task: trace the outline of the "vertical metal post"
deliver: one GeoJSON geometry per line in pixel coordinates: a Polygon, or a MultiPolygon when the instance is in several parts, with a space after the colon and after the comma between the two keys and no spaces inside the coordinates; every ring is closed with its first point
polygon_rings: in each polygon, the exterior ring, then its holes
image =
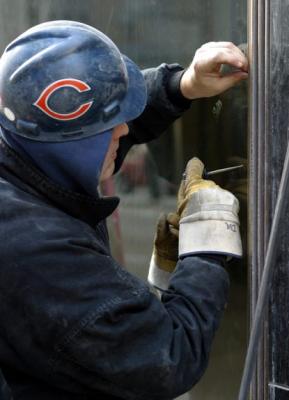
{"type": "MultiPolygon", "coordinates": [[[[256,307],[258,294],[263,270],[268,234],[268,212],[267,205],[268,201],[266,160],[268,151],[267,140],[269,132],[269,120],[268,103],[269,89],[268,85],[269,75],[269,59],[268,55],[269,45],[269,29],[268,18],[269,0],[248,0],[248,31],[250,70],[249,87],[249,159],[250,170],[249,197],[249,230],[248,234],[249,242],[249,256],[250,274],[249,279],[251,284],[250,289],[250,304],[251,324],[256,307]]],[[[259,340],[261,342],[256,359],[255,373],[252,382],[251,395],[253,400],[264,400],[267,396],[267,371],[265,367],[267,356],[267,335],[262,334],[259,340]]]]}
{"type": "MultiPolygon", "coordinates": [[[[264,254],[266,253],[269,233],[276,201],[283,162],[288,141],[289,123],[288,75],[289,53],[289,33],[288,22],[289,0],[249,0],[249,42],[251,71],[250,78],[250,187],[249,202],[250,206],[249,223],[249,231],[251,275],[251,315],[253,316],[256,309],[256,301],[263,272],[264,254]]],[[[287,398],[289,389],[288,342],[285,332],[289,331],[288,305],[289,297],[289,275],[288,264],[289,250],[288,245],[289,233],[288,229],[289,219],[288,209],[279,227],[278,237],[279,251],[270,295],[269,312],[265,314],[265,322],[262,327],[263,336],[257,356],[256,371],[251,388],[252,400],[272,399],[276,400],[287,398]]]]}

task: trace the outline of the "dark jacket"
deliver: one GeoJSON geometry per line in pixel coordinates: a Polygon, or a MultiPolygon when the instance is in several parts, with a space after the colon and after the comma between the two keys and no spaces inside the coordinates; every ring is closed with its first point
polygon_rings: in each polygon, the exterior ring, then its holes
{"type": "Polygon", "coordinates": [[[1,369],[0,371],[0,399],[3,400],[12,400],[12,396],[11,391],[7,384],[6,380],[3,375],[1,369]]]}
{"type": "MultiPolygon", "coordinates": [[[[0,277],[0,364],[15,400],[61,400],[110,399],[169,400],[188,390],[199,380],[207,365],[210,347],[227,299],[228,277],[220,262],[204,256],[188,257],[179,261],[168,291],[163,294],[161,302],[145,283],[130,274],[114,260],[110,253],[105,219],[118,205],[118,198],[93,198],[66,190],[53,183],[36,168],[24,160],[5,144],[0,142],[0,252],[1,256],[0,277]]],[[[150,94],[148,105],[142,116],[130,124],[130,134],[122,138],[117,163],[118,169],[131,144],[149,141],[156,136],[183,111],[180,103],[172,104],[166,81],[174,70],[164,65],[157,69],[145,72],[150,94]]]]}

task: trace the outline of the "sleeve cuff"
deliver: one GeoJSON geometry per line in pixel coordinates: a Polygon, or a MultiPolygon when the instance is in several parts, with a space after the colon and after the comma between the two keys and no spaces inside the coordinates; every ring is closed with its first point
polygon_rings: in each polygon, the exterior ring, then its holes
{"type": "Polygon", "coordinates": [[[168,97],[171,102],[176,106],[183,109],[187,109],[191,106],[192,102],[193,101],[184,97],[180,89],[180,82],[185,70],[181,67],[179,65],[177,69],[173,64],[170,68],[172,72],[167,82],[166,88],[168,97]]]}
{"type": "Polygon", "coordinates": [[[156,260],[155,254],[153,253],[151,258],[149,271],[148,278],[148,282],[157,289],[164,291],[168,289],[169,284],[169,280],[171,276],[171,273],[163,269],[162,269],[157,265],[156,260]]]}

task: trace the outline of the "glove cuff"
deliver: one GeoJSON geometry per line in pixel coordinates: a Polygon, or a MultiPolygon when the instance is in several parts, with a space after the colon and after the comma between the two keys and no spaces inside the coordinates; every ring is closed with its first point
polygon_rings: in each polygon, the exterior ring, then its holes
{"type": "Polygon", "coordinates": [[[195,220],[189,216],[180,220],[179,243],[179,256],[183,256],[188,254],[211,253],[223,254],[238,257],[242,257],[242,247],[239,229],[239,223],[230,221],[218,220],[210,219],[212,220],[195,220]]]}
{"type": "Polygon", "coordinates": [[[167,290],[169,285],[168,283],[171,276],[171,274],[168,269],[173,270],[175,266],[176,262],[170,262],[172,263],[171,268],[167,268],[165,269],[161,267],[158,263],[159,262],[159,258],[157,258],[155,252],[153,252],[150,263],[149,271],[148,276],[148,282],[156,288],[162,290],[167,290]]]}

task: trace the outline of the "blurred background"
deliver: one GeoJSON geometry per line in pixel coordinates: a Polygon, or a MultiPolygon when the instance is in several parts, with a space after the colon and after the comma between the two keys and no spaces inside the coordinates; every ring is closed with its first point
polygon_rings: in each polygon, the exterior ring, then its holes
{"type": "MultiPolygon", "coordinates": [[[[247,206],[247,84],[243,83],[218,97],[194,101],[189,111],[155,142],[133,148],[129,154],[120,172],[103,186],[102,191],[108,195],[116,193],[121,197],[120,208],[110,217],[109,224],[113,253],[118,260],[130,271],[142,279],[146,279],[151,252],[156,220],[160,213],[175,210],[176,194],[185,164],[193,156],[197,156],[203,160],[208,171],[240,164],[245,166],[240,170],[216,177],[216,182],[234,192],[240,201],[241,209],[240,213],[245,256],[242,260],[230,262],[228,269],[231,279],[230,300],[213,346],[209,367],[201,381],[191,392],[182,396],[181,400],[231,400],[237,397],[245,355],[247,337],[248,309],[247,301],[248,295],[246,255],[247,247],[246,226],[247,206]]],[[[105,0],[0,0],[0,51],[4,50],[6,44],[30,26],[52,19],[71,19],[91,24],[111,37],[118,47],[142,68],[155,66],[163,62],[180,64],[185,67],[190,63],[197,48],[209,41],[231,41],[238,45],[247,43],[247,2],[239,0],[105,0]]]]}

